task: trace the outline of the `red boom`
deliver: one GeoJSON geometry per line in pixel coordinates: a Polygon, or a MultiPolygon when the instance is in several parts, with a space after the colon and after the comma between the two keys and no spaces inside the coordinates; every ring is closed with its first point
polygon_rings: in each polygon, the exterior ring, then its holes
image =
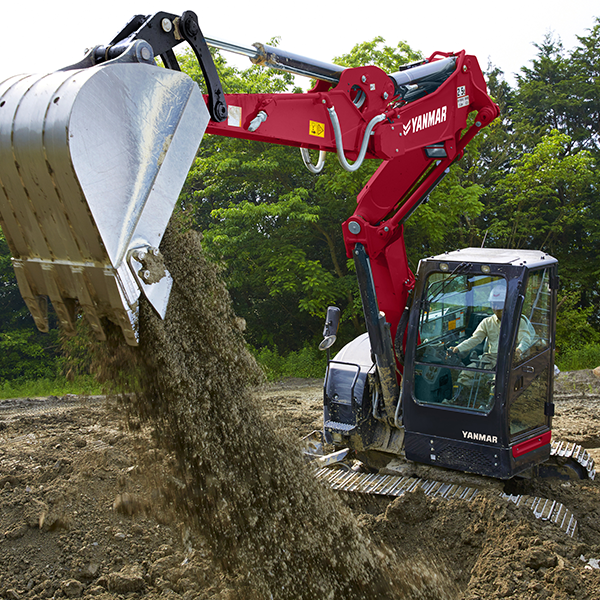
{"type": "Polygon", "coordinates": [[[344,69],[336,86],[320,81],[311,91],[301,94],[252,94],[226,95],[230,118],[221,123],[209,122],[207,133],[337,153],[350,160],[357,160],[366,135],[364,157],[382,159],[382,164],[359,195],[355,213],[342,225],[348,257],[357,243],[363,244],[370,259],[380,310],[384,312],[394,335],[409,292],[414,285],[414,277],[408,266],[402,224],[440,179],[452,163],[461,157],[467,143],[499,114],[498,108],[488,95],[484,78],[476,58],[462,51],[456,54],[434,53],[425,64],[432,64],[451,56],[456,58],[455,68],[443,83],[425,90],[427,94],[410,102],[402,100],[393,79],[376,66],[368,66],[344,69]],[[475,117],[467,129],[468,116],[475,112],[475,117]],[[336,116],[339,134],[336,142],[336,116]]]}

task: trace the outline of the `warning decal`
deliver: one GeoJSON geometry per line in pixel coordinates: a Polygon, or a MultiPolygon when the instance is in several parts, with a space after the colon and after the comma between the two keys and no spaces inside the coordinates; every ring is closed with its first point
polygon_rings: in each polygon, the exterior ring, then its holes
{"type": "Polygon", "coordinates": [[[242,108],[237,106],[233,106],[229,105],[228,108],[228,126],[237,127],[241,127],[242,113],[242,108]]]}
{"type": "Polygon", "coordinates": [[[309,123],[309,135],[324,138],[325,136],[325,124],[317,122],[311,120],[309,123]]]}
{"type": "Polygon", "coordinates": [[[466,93],[466,86],[458,86],[457,89],[457,107],[462,108],[469,105],[469,97],[466,93]]]}

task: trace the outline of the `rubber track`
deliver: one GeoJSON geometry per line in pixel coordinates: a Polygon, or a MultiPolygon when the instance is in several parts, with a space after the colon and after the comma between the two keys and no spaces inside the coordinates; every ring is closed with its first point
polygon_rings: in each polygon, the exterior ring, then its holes
{"type": "MultiPolygon", "coordinates": [[[[398,497],[420,488],[428,496],[471,501],[476,497],[480,490],[471,487],[412,477],[363,473],[351,471],[344,471],[325,467],[316,471],[316,478],[338,491],[380,495],[398,497]]],[[[500,494],[500,497],[522,507],[530,509],[536,518],[551,522],[561,528],[565,533],[571,537],[575,535],[577,528],[577,521],[572,513],[561,503],[533,496],[500,494]]]]}

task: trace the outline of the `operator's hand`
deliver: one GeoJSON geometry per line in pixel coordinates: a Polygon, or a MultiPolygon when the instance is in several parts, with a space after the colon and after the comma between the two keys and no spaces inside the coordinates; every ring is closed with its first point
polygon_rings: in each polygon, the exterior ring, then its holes
{"type": "Polygon", "coordinates": [[[451,360],[453,362],[457,360],[458,360],[456,356],[455,355],[459,352],[456,346],[447,349],[447,355],[446,353],[447,360],[451,360]]]}

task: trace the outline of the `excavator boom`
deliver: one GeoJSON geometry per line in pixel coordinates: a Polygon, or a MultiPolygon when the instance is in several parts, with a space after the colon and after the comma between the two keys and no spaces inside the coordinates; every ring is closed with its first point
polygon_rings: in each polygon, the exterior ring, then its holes
{"type": "Polygon", "coordinates": [[[384,163],[359,197],[356,214],[343,226],[349,257],[359,243],[373,262],[377,281],[391,281],[391,286],[378,286],[377,294],[394,332],[413,280],[407,266],[402,237],[402,222],[463,152],[466,143],[499,113],[490,99],[476,59],[463,53],[433,55],[427,60],[390,75],[375,66],[345,68],[316,61],[260,44],[248,49],[225,47],[246,54],[256,63],[317,78],[315,88],[303,94],[249,94],[225,95],[195,14],[188,11],[179,16],[163,12],[150,16],[136,15],[107,45],[93,48],[82,61],[48,75],[11,78],[0,85],[1,225],[11,250],[20,290],[40,330],[47,331],[46,298],[50,298],[65,332],[73,333],[76,308],[82,309],[99,339],[104,339],[102,319],[106,317],[119,324],[128,343],[136,345],[136,315],[140,294],[146,295],[159,314],[164,315],[171,283],[157,248],[204,132],[300,147],[307,167],[315,173],[321,169],[326,152],[336,153],[344,169],[357,170],[365,159],[378,158],[384,163]],[[183,41],[188,41],[202,68],[208,90],[203,100],[192,80],[180,71],[173,49],[183,41]],[[313,166],[308,150],[320,151],[320,162],[313,166]],[[155,56],[160,56],[167,69],[156,67],[155,56]],[[473,125],[467,122],[470,113],[476,113],[473,125]]]}

